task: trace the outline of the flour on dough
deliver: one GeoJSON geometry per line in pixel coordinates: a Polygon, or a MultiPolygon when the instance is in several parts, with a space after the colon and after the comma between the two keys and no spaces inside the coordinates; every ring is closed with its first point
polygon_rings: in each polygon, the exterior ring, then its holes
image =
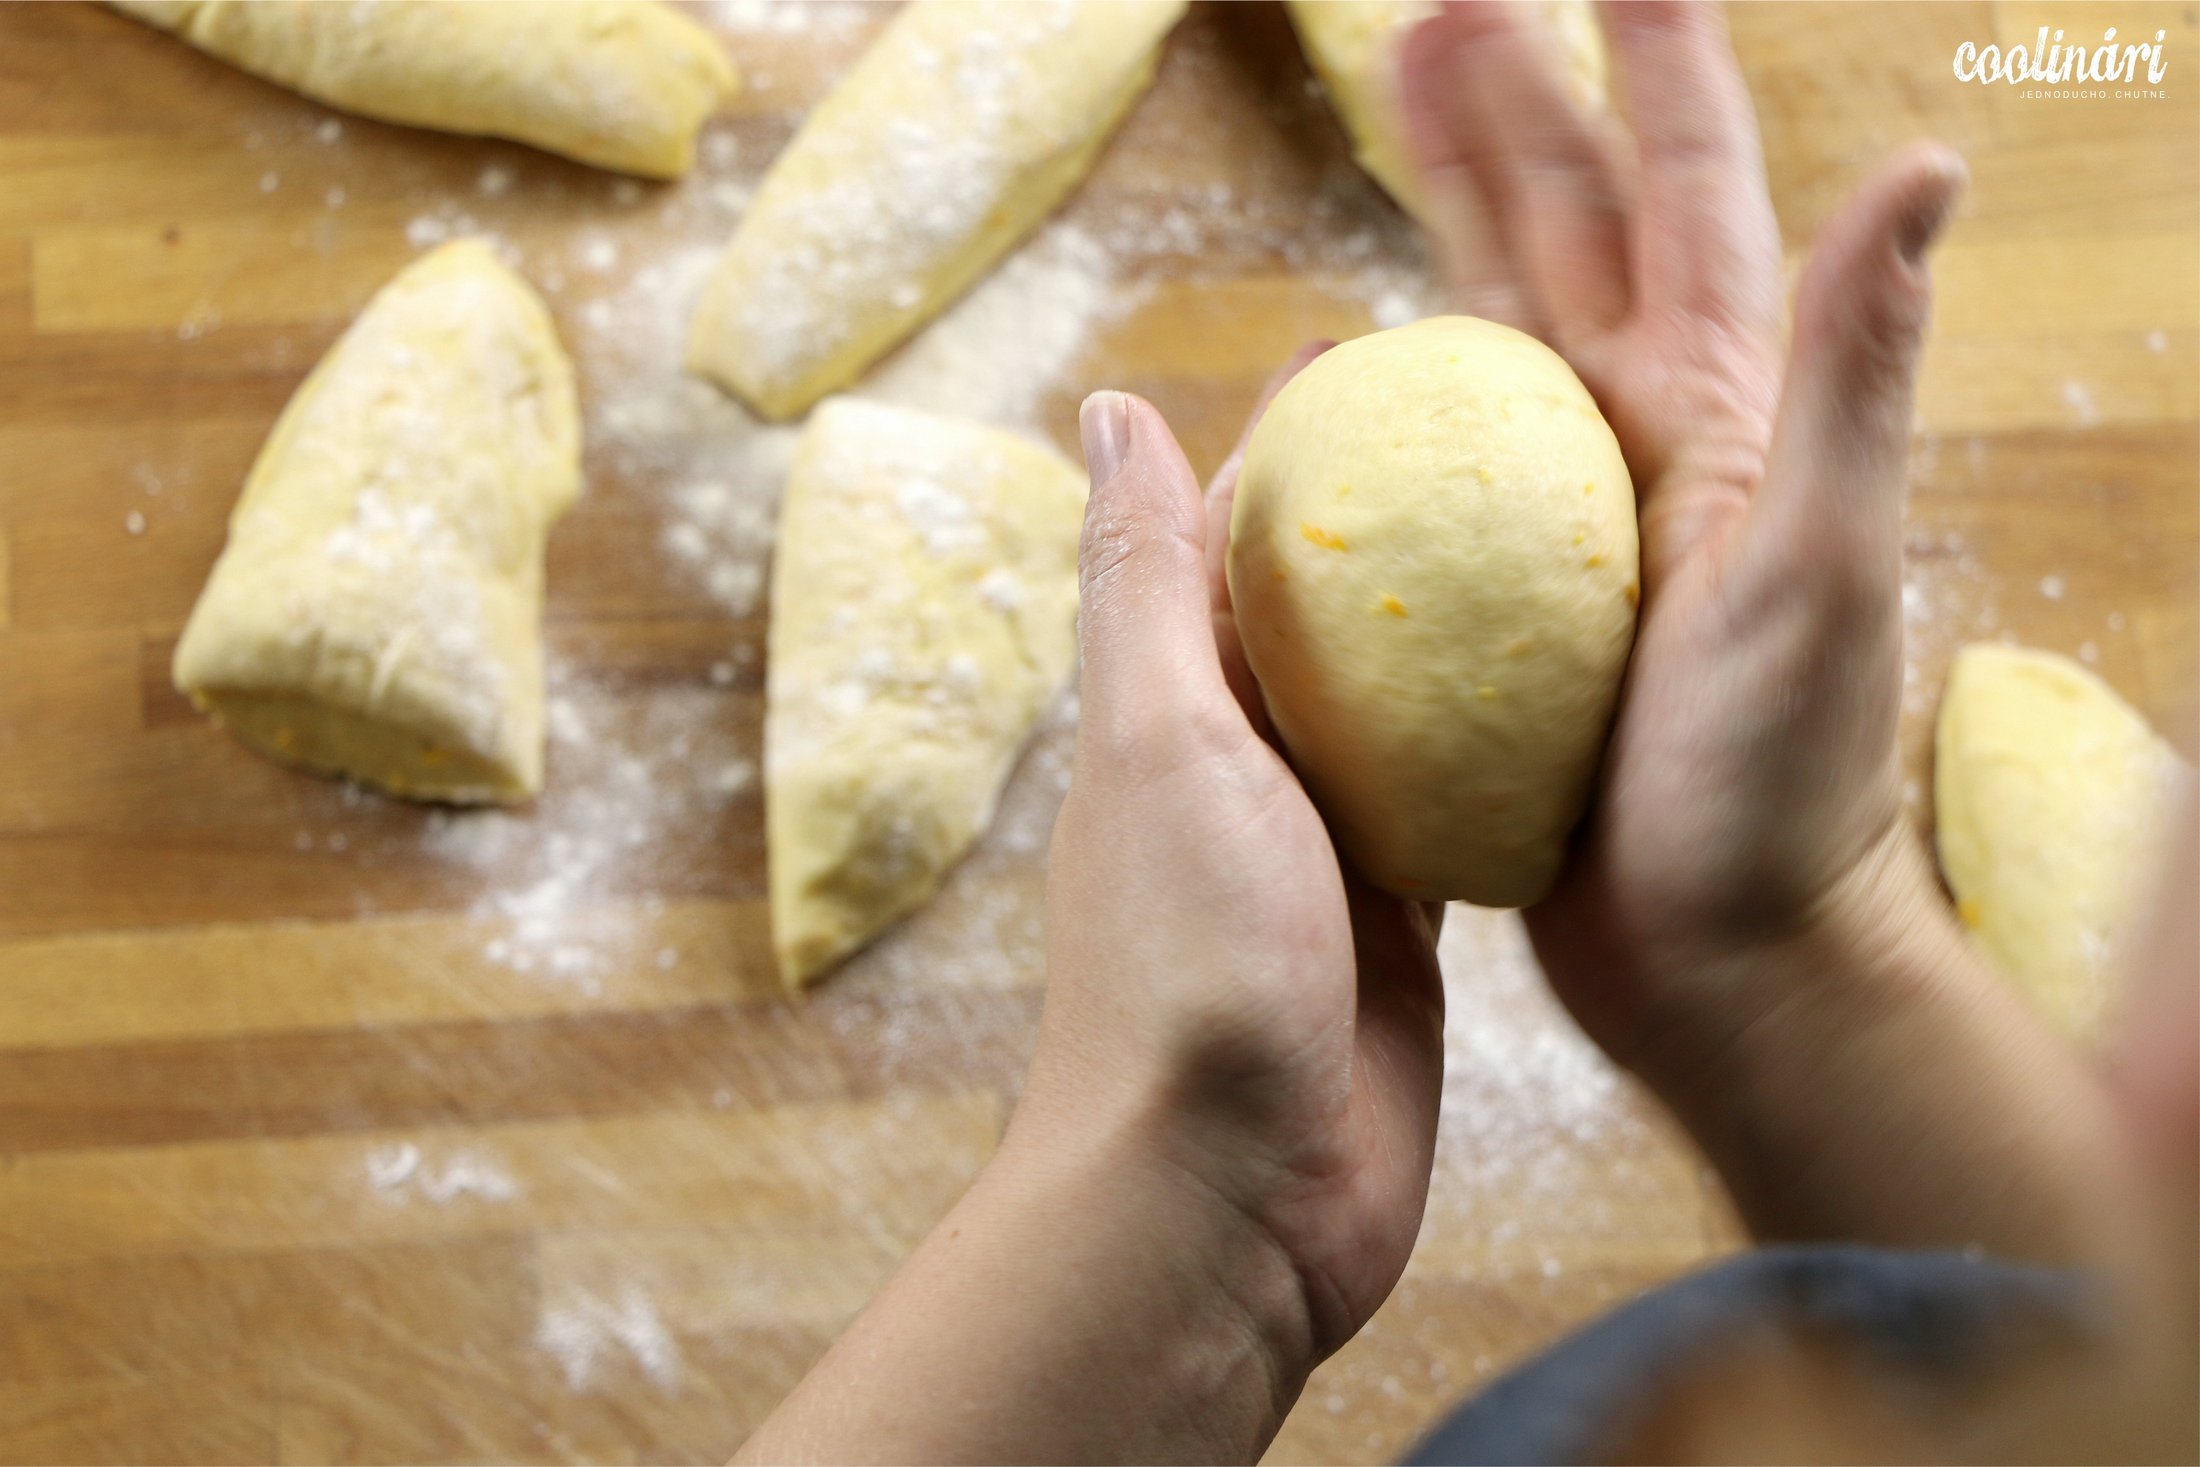
{"type": "Polygon", "coordinates": [[[580,490],[578,413],[572,372],[540,299],[479,240],[461,240],[416,261],[380,292],[295,393],[254,465],[230,520],[228,541],[186,626],[173,659],[176,685],[251,744],[284,761],[419,798],[466,802],[522,800],[539,790],[544,759],[540,620],[545,536],[580,490]]]}
{"type": "Polygon", "coordinates": [[[2058,1028],[2075,1038],[2097,1038],[2115,990],[2131,925],[2150,893],[2180,792],[2191,773],[2137,713],[2098,677],[2073,660],[2043,651],[1983,643],[1963,647],[1951,667],[1937,723],[1934,776],[1938,854],[1961,917],[1985,951],[2058,1028]]]}
{"type": "Polygon", "coordinates": [[[1071,667],[1085,475],[1049,446],[990,426],[842,396],[821,404],[805,427],[784,493],[773,568],[764,753],[769,882],[775,953],[788,988],[809,982],[928,899],[987,824],[1019,750],[1071,667]]]}
{"type": "MultiPolygon", "coordinates": [[[[1354,144],[1356,160],[1410,213],[1426,218],[1418,174],[1409,151],[1398,91],[1398,57],[1406,32],[1438,11],[1436,0],[1287,0],[1287,8],[1303,49],[1354,144]]],[[[1606,60],[1601,33],[1588,0],[1535,0],[1515,12],[1549,42],[1554,64],[1569,94],[1586,109],[1606,109],[1606,60]]]]}
{"type": "Polygon", "coordinates": [[[961,292],[1046,215],[1082,178],[1115,125],[1150,81],[1160,44],[1183,10],[1182,0],[914,0],[892,20],[774,162],[705,289],[692,328],[688,364],[774,419],[788,419],[849,382],[961,292]]]}
{"type": "Polygon", "coordinates": [[[738,86],[734,69],[710,33],[658,0],[330,0],[109,0],[120,10],[173,33],[230,64],[336,107],[385,121],[524,142],[592,165],[668,179],[689,170],[699,127],[738,86]]]}

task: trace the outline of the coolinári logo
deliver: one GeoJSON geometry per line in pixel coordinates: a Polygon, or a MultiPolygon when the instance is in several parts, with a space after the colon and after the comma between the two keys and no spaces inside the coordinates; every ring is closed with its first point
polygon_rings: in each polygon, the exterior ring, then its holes
{"type": "Polygon", "coordinates": [[[1952,67],[1959,81],[2020,87],[2019,96],[2044,99],[2080,98],[2158,99],[2167,95],[2161,84],[2166,74],[2165,31],[2156,31],[2150,41],[2122,42],[2115,27],[2107,28],[2097,43],[2065,40],[2065,30],[2042,25],[2030,44],[1984,45],[1966,40],[1956,50],[1952,67]]]}

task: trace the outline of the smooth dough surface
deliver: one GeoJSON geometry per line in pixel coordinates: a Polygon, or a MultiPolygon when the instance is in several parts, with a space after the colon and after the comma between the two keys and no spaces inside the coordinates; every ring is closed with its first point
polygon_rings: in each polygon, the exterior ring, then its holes
{"type": "Polygon", "coordinates": [[[335,107],[387,121],[459,133],[510,138],[593,165],[653,177],[672,178],[688,171],[700,125],[738,85],[735,70],[709,32],[655,0],[177,0],[110,0],[118,8],[234,65],[335,107]]]}
{"type": "Polygon", "coordinates": [[[1936,729],[1934,787],[1938,857],[1963,920],[1989,956],[2062,1032],[2085,1040],[2098,1037],[2134,920],[2147,898],[2188,770],[2134,709],[2084,666],[2057,654],[1996,644],[1973,644],[1960,650],[1948,675],[1936,729]]]}
{"type": "Polygon", "coordinates": [[[1228,561],[1229,586],[1248,659],[1295,767],[1357,868],[1379,887],[1402,895],[1503,907],[1532,904],[1554,880],[1600,759],[1635,626],[1638,554],[1632,485],[1617,443],[1586,389],[1557,355],[1529,336],[1479,319],[1442,316],[1350,341],[1321,355],[1281,391],[1252,435],[1237,491],[1228,561]]]}
{"type": "Polygon", "coordinates": [[[1078,542],[1086,487],[1083,473],[1048,445],[985,425],[842,396],[821,404],[804,429],[784,494],[773,568],[764,757],[770,899],[777,965],[790,989],[812,980],[931,897],[953,864],[987,826],[1021,746],[1066,676],[1074,653],[1078,542]]]}
{"type": "Polygon", "coordinates": [[[1160,43],[1183,10],[1182,0],[915,0],[894,18],[774,162],[701,296],[690,339],[689,364],[775,420],[791,417],[848,383],[961,292],[1047,214],[1081,179],[1125,110],[1150,82],[1160,43]]]}
{"type": "Polygon", "coordinates": [[[404,796],[464,802],[523,800],[541,786],[543,727],[540,621],[545,536],[580,490],[579,423],[573,375],[540,299],[479,240],[456,241],[415,262],[379,293],[296,392],[255,463],[230,520],[228,541],[186,626],[173,659],[176,685],[247,741],[285,762],[362,781],[404,796]]]}
{"type": "MultiPolygon", "coordinates": [[[[1406,31],[1438,11],[1436,0],[1287,0],[1287,8],[1303,49],[1355,147],[1356,160],[1408,211],[1425,218],[1417,172],[1412,163],[1398,93],[1398,57],[1406,31]]],[[[1607,64],[1601,33],[1588,0],[1534,0],[1518,8],[1550,43],[1559,74],[1573,99],[1594,111],[1607,108],[1607,64]]]]}

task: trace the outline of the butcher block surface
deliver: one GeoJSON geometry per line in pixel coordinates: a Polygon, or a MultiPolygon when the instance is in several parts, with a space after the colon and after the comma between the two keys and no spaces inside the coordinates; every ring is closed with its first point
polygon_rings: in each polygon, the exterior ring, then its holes
{"type": "MultiPolygon", "coordinates": [[[[0,1459],[11,1461],[708,1460],[733,1450],[984,1163],[1010,1111],[1041,1003],[1041,870],[1075,710],[1064,705],[1024,760],[995,829],[929,910],[800,999],[778,993],[769,960],[758,765],[770,508],[788,443],[677,370],[686,299],[766,163],[885,12],[738,0],[702,10],[749,77],[681,185],[633,184],[516,146],[343,119],[107,10],[71,4],[0,7],[0,1459]],[[547,612],[553,734],[546,795],[529,810],[464,814],[410,806],[274,767],[208,724],[170,686],[168,661],[254,452],[303,375],[381,282],[440,237],[489,233],[546,295],[579,368],[588,421],[587,495],[552,538],[547,612]]],[[[1886,148],[1931,133],[1963,150],[1976,182],[1943,250],[1912,460],[1905,737],[1923,821],[1931,711],[1953,646],[1998,635],[2083,657],[2192,756],[2195,713],[2196,361],[2200,361],[2200,8],[2013,4],[1740,6],[1731,14],[1791,258],[1886,148]],[[2040,24],[2167,35],[2163,97],[2065,101],[1954,79],[1957,46],[2030,39],[2040,24]]],[[[1061,217],[883,374],[900,398],[1035,427],[1074,454],[1077,400],[1103,384],[1150,396],[1203,470],[1223,457],[1264,376],[1295,345],[1436,307],[1413,233],[1356,169],[1274,5],[1194,6],[1144,99],[1061,217]]],[[[1318,1372],[1270,1458],[1346,1462],[1396,1455],[1449,1403],[1574,1324],[1741,1241],[1702,1163],[1542,996],[1515,918],[1458,911],[1447,937],[1450,1078],[1428,1219],[1404,1282],[1364,1334],[1318,1372]]]]}

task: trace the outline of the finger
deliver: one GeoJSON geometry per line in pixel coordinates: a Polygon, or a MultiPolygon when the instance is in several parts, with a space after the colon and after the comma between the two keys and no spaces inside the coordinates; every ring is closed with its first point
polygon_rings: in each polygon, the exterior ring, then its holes
{"type": "Polygon", "coordinates": [[[1247,663],[1233,613],[1227,577],[1227,553],[1234,500],[1245,453],[1253,433],[1275,396],[1301,370],[1335,342],[1324,339],[1304,344],[1268,379],[1233,449],[1211,479],[1206,494],[1206,557],[1212,635],[1225,681],[1247,719],[1266,736],[1266,715],[1257,683],[1247,663]]]}
{"type": "Polygon", "coordinates": [[[2200,1164],[2200,922],[2196,922],[2194,893],[2200,890],[2200,816],[2189,788],[2174,801],[2168,857],[2157,879],[2112,1050],[2108,1082],[2143,1163],[2164,1175],[2191,1208],[2194,1192],[2192,1171],[2200,1164]]]}
{"type": "Polygon", "coordinates": [[[1541,336],[1547,327],[1527,295],[1503,240],[1491,227],[1492,207],[1473,160],[1485,130],[1471,92],[1459,74],[1449,16],[1439,13],[1406,32],[1399,59],[1399,92],[1402,121],[1422,189],[1421,221],[1431,234],[1442,273],[1457,304],[1467,313],[1541,336]]]}
{"type": "Polygon", "coordinates": [[[1237,483],[1251,435],[1275,397],[1296,374],[1336,342],[1322,338],[1302,345],[1268,378],[1230,453],[1212,476],[1205,492],[1207,561],[1213,606],[1218,616],[1226,616],[1230,608],[1225,565],[1229,528],[1237,483]]]}
{"type": "Polygon", "coordinates": [[[1604,5],[1601,12],[1630,104],[1629,119],[1638,150],[1633,248],[1635,299],[1651,313],[1712,317],[1756,331],[1776,331],[1782,306],[1780,236],[1768,194],[1754,109],[1732,53],[1723,19],[1716,7],[1698,0],[1635,0],[1604,5]]]}
{"type": "Polygon", "coordinates": [[[1176,728],[1181,714],[1226,695],[1212,632],[1205,557],[1205,520],[1200,487],[1167,425],[1151,405],[1130,394],[1103,390],[1085,399],[1079,423],[1092,487],[1086,510],[1080,552],[1079,639],[1084,730],[1114,740],[1127,740],[1157,728],[1176,728]]]}
{"type": "Polygon", "coordinates": [[[1847,592],[1891,615],[1900,584],[1902,507],[1917,368],[1931,305],[1927,253],[1947,221],[1967,176],[1960,158],[1941,144],[1917,144],[1891,160],[1840,210],[1819,237],[1798,286],[1792,344],[1763,483],[1752,503],[1748,532],[1768,583],[1811,585],[1847,592]]]}
{"type": "Polygon", "coordinates": [[[1445,994],[1435,950],[1444,912],[1441,904],[1416,903],[1375,890],[1348,868],[1343,874],[1357,962],[1355,1048],[1382,1134],[1409,1142],[1403,1150],[1384,1159],[1425,1176],[1427,1149],[1433,1146],[1442,1089],[1445,994]]]}
{"type": "Polygon", "coordinates": [[[1422,114],[1449,118],[1448,143],[1469,169],[1515,276],[1526,286],[1533,311],[1550,325],[1559,344],[1578,343],[1616,327],[1629,310],[1627,189],[1608,119],[1594,119],[1567,93],[1551,54],[1552,45],[1531,28],[1540,23],[1511,4],[1453,3],[1414,40],[1414,77],[1400,86],[1423,89],[1447,82],[1448,109],[1437,99],[1423,99],[1422,114]],[[1447,54],[1448,77],[1437,75],[1425,53],[1440,46],[1447,54]]]}

